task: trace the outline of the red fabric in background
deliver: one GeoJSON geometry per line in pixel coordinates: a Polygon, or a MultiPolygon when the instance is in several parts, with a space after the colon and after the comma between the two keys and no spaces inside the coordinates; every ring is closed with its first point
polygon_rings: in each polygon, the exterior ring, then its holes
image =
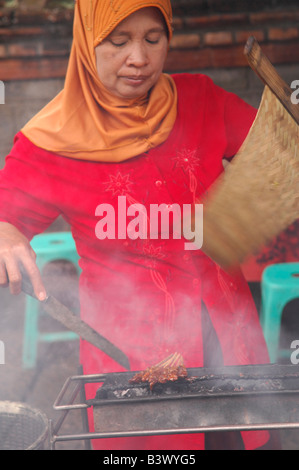
{"type": "Polygon", "coordinates": [[[245,277],[248,282],[260,282],[261,280],[264,269],[271,264],[290,262],[299,262],[299,221],[295,221],[294,223],[278,236],[267,246],[263,247],[258,255],[250,257],[246,260],[242,266],[242,270],[245,277]]]}

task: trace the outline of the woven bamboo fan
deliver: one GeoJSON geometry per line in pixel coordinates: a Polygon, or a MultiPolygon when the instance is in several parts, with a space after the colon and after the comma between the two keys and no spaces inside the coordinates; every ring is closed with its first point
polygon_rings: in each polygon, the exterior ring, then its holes
{"type": "Polygon", "coordinates": [[[279,76],[272,65],[262,52],[255,38],[250,38],[246,44],[245,51],[249,64],[264,82],[265,87],[258,113],[250,131],[240,150],[224,173],[210,189],[204,204],[203,251],[225,270],[243,262],[248,255],[254,254],[295,221],[299,216],[299,107],[291,103],[291,89],[279,76]]]}

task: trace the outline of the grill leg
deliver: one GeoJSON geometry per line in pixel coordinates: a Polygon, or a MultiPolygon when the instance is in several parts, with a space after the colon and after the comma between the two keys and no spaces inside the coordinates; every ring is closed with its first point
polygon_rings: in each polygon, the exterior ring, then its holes
{"type": "MultiPolygon", "coordinates": [[[[89,433],[89,429],[88,418],[87,410],[86,408],[81,410],[81,414],[83,427],[83,433],[89,433]]],[[[80,391],[80,402],[85,404],[86,400],[85,387],[83,386],[80,391]]],[[[85,450],[92,450],[91,441],[90,439],[86,439],[85,441],[84,439],[84,444],[85,450]]],[[[78,369],[78,375],[83,375],[83,368],[81,364],[78,369]]]]}

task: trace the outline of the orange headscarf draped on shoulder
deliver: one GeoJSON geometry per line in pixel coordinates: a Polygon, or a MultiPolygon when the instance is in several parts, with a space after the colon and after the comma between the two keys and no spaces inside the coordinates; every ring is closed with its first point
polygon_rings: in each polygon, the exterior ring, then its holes
{"type": "Polygon", "coordinates": [[[98,77],[95,52],[95,47],[105,39],[121,21],[137,10],[147,7],[157,7],[163,14],[168,29],[169,41],[172,34],[171,22],[172,16],[170,0],[147,1],[141,0],[77,0],[75,8],[73,35],[73,42],[66,76],[64,89],[47,105],[23,127],[22,131],[26,137],[39,147],[63,156],[84,160],[112,162],[119,162],[141,154],[165,141],[171,132],[176,118],[177,106],[177,95],[174,81],[169,75],[162,73],[158,81],[147,96],[136,100],[123,100],[113,95],[105,89],[98,77]]]}

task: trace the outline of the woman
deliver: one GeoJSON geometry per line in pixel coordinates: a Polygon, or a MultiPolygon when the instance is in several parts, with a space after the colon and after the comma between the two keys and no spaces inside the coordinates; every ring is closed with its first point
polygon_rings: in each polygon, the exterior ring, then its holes
{"type": "MultiPolygon", "coordinates": [[[[124,200],[127,207],[137,204],[147,210],[154,204],[166,204],[170,210],[173,204],[195,204],[223,170],[223,158],[229,159],[235,155],[246,136],[255,116],[255,111],[236,96],[217,87],[206,76],[186,74],[171,76],[162,73],[172,32],[170,2],[166,0],[150,2],[138,0],[97,1],[77,0],[74,23],[74,38],[64,90],[19,132],[0,178],[1,204],[0,284],[9,284],[13,294],[20,292],[20,263],[30,275],[37,296],[42,300],[46,294],[28,239],[46,229],[59,214],[71,225],[80,258],[82,273],[80,281],[81,314],[83,319],[123,350],[129,357],[132,370],[142,370],[176,351],[182,354],[186,367],[264,363],[268,358],[255,307],[245,280],[239,272],[232,276],[224,272],[199,250],[185,250],[182,238],[136,237],[130,235],[117,209],[124,200]],[[105,237],[103,220],[97,208],[103,203],[115,210],[114,236],[105,237]],[[99,221],[102,226],[102,237],[96,229],[99,221]]],[[[101,440],[94,442],[95,448],[118,449],[204,449],[204,435],[187,435],[101,440]]],[[[120,366],[88,343],[81,341],[81,360],[86,374],[121,370],[120,366]]],[[[267,432],[245,433],[235,436],[233,448],[255,449],[263,446],[270,440],[267,432]]],[[[229,439],[226,434],[216,446],[229,447],[229,439]]],[[[94,397],[95,388],[88,389],[88,397],[94,397]]],[[[208,435],[206,448],[212,447],[208,435]]]]}

